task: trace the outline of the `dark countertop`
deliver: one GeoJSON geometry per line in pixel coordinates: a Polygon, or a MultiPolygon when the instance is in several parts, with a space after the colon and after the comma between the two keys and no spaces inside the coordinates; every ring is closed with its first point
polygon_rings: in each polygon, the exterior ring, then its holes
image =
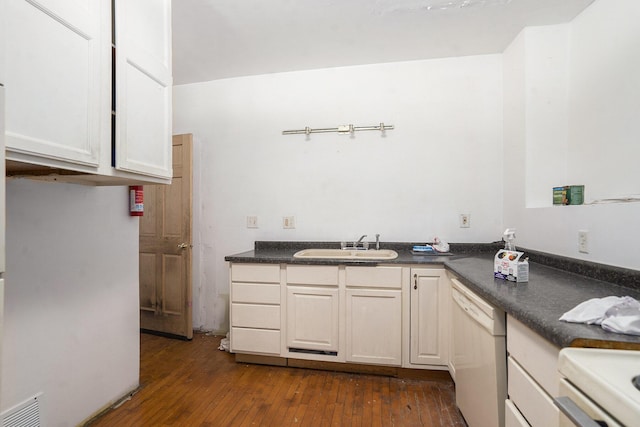
{"type": "Polygon", "coordinates": [[[383,264],[387,265],[392,264],[442,264],[446,261],[456,257],[452,255],[414,255],[408,250],[401,251],[397,249],[398,255],[397,259],[390,260],[341,259],[306,259],[294,258],[293,256],[299,249],[269,249],[260,251],[253,250],[225,257],[226,261],[241,263],[278,263],[295,264],[318,265],[374,265],[383,264]]]}
{"type": "Polygon", "coordinates": [[[558,320],[562,314],[588,299],[609,296],[629,296],[640,300],[640,272],[570,259],[528,250],[530,258],[529,283],[515,283],[493,278],[493,257],[500,244],[451,244],[452,254],[438,256],[432,255],[413,255],[410,250],[414,243],[383,243],[382,248],[396,250],[399,258],[384,261],[321,259],[310,260],[294,258],[293,254],[299,250],[312,247],[339,248],[339,243],[299,242],[256,242],[254,250],[225,257],[226,261],[241,263],[275,263],[321,265],[376,265],[383,264],[426,265],[433,264],[442,265],[454,274],[465,285],[491,303],[502,309],[559,347],[591,347],[616,348],[640,350],[640,336],[636,336],[607,332],[599,326],[562,322],[558,320]],[[567,266],[561,269],[553,266],[567,266]]]}
{"type": "Polygon", "coordinates": [[[425,254],[413,255],[410,249],[415,245],[425,244],[423,243],[391,242],[385,242],[381,244],[381,249],[393,249],[399,254],[395,260],[366,260],[358,259],[354,260],[338,259],[301,259],[292,257],[299,250],[310,248],[327,248],[340,249],[340,242],[284,242],[256,241],[254,250],[248,251],[225,257],[225,261],[243,263],[276,263],[322,265],[340,265],[344,264],[353,265],[406,264],[442,264],[462,254],[475,253],[496,253],[498,246],[491,244],[451,244],[451,253],[441,254],[425,254]]]}
{"type": "Polygon", "coordinates": [[[493,278],[493,255],[477,255],[460,258],[445,264],[445,267],[456,275],[460,281],[489,302],[499,307],[559,347],[589,347],[620,348],[640,350],[640,336],[625,335],[605,331],[600,326],[571,323],[558,320],[560,316],[580,303],[592,298],[599,298],[609,296],[630,296],[640,300],[640,290],[622,287],[612,283],[590,278],[532,262],[529,268],[529,282],[516,283],[493,278]]]}

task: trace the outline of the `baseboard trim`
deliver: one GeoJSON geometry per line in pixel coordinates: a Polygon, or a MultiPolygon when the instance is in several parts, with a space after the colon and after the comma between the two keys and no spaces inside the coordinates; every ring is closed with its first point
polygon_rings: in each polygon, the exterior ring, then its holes
{"type": "Polygon", "coordinates": [[[414,369],[377,365],[323,361],[319,361],[302,359],[286,358],[275,356],[258,355],[239,353],[235,353],[235,359],[237,363],[257,364],[296,368],[351,373],[385,376],[408,379],[444,382],[453,382],[452,378],[447,370],[423,369],[414,369]]]}
{"type": "Polygon", "coordinates": [[[88,427],[94,422],[101,417],[112,410],[117,408],[127,401],[131,399],[142,387],[141,385],[137,385],[137,386],[121,396],[121,397],[111,402],[92,414],[92,415],[79,424],[79,426],[84,427],[88,427]]]}

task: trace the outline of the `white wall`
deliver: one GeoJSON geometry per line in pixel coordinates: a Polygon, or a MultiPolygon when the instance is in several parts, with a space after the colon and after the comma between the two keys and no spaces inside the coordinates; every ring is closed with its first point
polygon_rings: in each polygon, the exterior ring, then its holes
{"type": "Polygon", "coordinates": [[[254,240],[352,240],[364,234],[380,233],[382,241],[431,241],[435,235],[452,242],[490,242],[502,237],[502,171],[502,84],[500,55],[481,56],[286,73],[215,81],[174,87],[174,133],[194,133],[194,326],[223,331],[228,329],[228,268],[223,256],[252,249],[254,240]],[[396,126],[383,137],[379,132],[358,132],[353,137],[338,134],[282,135],[284,129],[335,127],[339,125],[376,125],[380,122],[396,126]],[[282,230],[282,216],[295,216],[296,230],[282,230]],[[471,213],[471,229],[458,228],[460,213],[471,213]],[[259,229],[246,229],[246,215],[258,215],[259,229]]]}
{"type": "Polygon", "coordinates": [[[68,426],[75,425],[137,386],[139,373],[138,242],[138,219],[127,216],[128,195],[125,187],[97,188],[57,183],[43,183],[24,180],[8,180],[7,185],[7,262],[2,369],[1,412],[40,392],[44,392],[42,418],[46,426],[68,426]]]}
{"type": "Polygon", "coordinates": [[[553,186],[585,184],[585,201],[640,194],[640,169],[637,165],[640,154],[640,119],[640,27],[636,24],[640,11],[640,2],[629,0],[611,2],[597,0],[569,24],[525,29],[503,54],[505,103],[504,122],[505,169],[504,218],[505,226],[517,228],[517,245],[580,259],[636,269],[640,268],[636,245],[640,238],[640,203],[627,203],[558,207],[551,207],[553,186]],[[589,254],[578,253],[578,230],[589,230],[589,254]],[[565,87],[557,83],[567,80],[565,87]]]}

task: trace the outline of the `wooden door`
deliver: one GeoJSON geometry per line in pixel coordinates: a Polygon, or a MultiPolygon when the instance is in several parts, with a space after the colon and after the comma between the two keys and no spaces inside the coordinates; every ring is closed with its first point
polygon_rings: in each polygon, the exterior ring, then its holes
{"type": "Polygon", "coordinates": [[[144,185],[144,199],[145,211],[140,223],[140,329],[161,333],[192,339],[192,286],[191,282],[192,226],[192,135],[178,135],[173,137],[173,177],[171,185],[144,185]]]}

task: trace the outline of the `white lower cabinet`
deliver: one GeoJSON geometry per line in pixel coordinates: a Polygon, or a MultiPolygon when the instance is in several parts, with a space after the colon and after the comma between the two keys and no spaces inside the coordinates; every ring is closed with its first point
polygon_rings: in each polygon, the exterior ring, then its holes
{"type": "Polygon", "coordinates": [[[558,396],[559,380],[557,376],[557,363],[560,349],[546,340],[522,323],[511,316],[507,316],[508,385],[508,399],[506,403],[506,409],[516,413],[506,417],[506,427],[524,425],[518,420],[523,419],[530,425],[535,426],[554,427],[559,425],[560,412],[554,404],[552,396],[558,396]]]}
{"type": "Polygon", "coordinates": [[[280,266],[269,264],[239,264],[231,266],[230,325],[230,348],[232,352],[240,352],[269,355],[279,355],[281,344],[280,266]]]}
{"type": "Polygon", "coordinates": [[[515,406],[511,400],[507,399],[505,402],[505,426],[512,427],[530,427],[529,423],[526,420],[515,406]]]}
{"type": "Polygon", "coordinates": [[[286,326],[285,353],[290,357],[299,357],[307,359],[335,360],[339,362],[338,355],[340,350],[341,304],[339,285],[339,266],[322,266],[288,265],[286,269],[286,326]]]}
{"type": "Polygon", "coordinates": [[[289,351],[309,350],[337,354],[339,347],[339,301],[338,288],[324,287],[311,287],[287,286],[287,303],[286,344],[289,351]]]}
{"type": "Polygon", "coordinates": [[[238,352],[259,354],[272,355],[279,355],[280,351],[280,339],[281,335],[279,330],[269,330],[258,328],[244,328],[232,327],[231,332],[232,340],[231,351],[235,353],[238,352]]]}
{"type": "Polygon", "coordinates": [[[410,320],[410,363],[421,365],[448,365],[449,330],[449,284],[444,269],[438,268],[412,268],[410,290],[411,295],[410,320]]]}
{"type": "Polygon", "coordinates": [[[231,335],[231,352],[312,360],[356,363],[426,369],[446,369],[448,362],[448,281],[443,267],[421,268],[397,265],[362,266],[289,264],[285,265],[233,263],[231,267],[231,304],[230,313],[231,335]],[[410,281],[413,274],[416,279],[415,283],[410,281]]]}
{"type": "Polygon", "coordinates": [[[397,366],[402,365],[402,267],[346,267],[346,361],[351,362],[397,366]]]}

